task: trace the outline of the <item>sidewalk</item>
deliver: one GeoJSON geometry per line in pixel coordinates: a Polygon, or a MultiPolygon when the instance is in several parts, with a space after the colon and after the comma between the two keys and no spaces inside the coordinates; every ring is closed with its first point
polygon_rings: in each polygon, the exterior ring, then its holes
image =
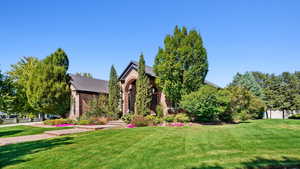
{"type": "MultiPolygon", "coordinates": [[[[106,125],[78,125],[71,129],[58,130],[46,131],[42,134],[31,135],[23,136],[10,137],[4,138],[0,138],[0,146],[4,146],[4,145],[20,143],[24,142],[41,140],[50,138],[57,137],[65,135],[78,133],[91,131],[107,129],[118,128],[123,128],[126,126],[124,122],[119,120],[115,121],[111,121],[106,125]]],[[[38,127],[42,127],[41,122],[35,122],[31,123],[22,123],[5,125],[1,125],[1,127],[3,126],[8,127],[10,126],[27,125],[38,127]]]]}
{"type": "Polygon", "coordinates": [[[8,124],[0,125],[0,129],[2,127],[10,127],[14,126],[27,125],[35,125],[42,124],[42,122],[31,122],[27,123],[22,123],[8,124]]]}

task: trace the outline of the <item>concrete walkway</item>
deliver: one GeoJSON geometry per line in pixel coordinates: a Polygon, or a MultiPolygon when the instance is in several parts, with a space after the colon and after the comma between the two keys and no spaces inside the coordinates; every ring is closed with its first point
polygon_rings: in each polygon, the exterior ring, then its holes
{"type": "MultiPolygon", "coordinates": [[[[81,125],[75,126],[75,128],[60,130],[45,131],[43,134],[30,135],[24,136],[10,137],[4,138],[0,138],[0,146],[11,144],[21,143],[24,142],[41,140],[51,138],[65,135],[78,133],[92,131],[103,129],[119,128],[123,128],[125,125],[126,124],[122,121],[112,121],[105,125],[81,125]]],[[[39,125],[38,126],[35,122],[34,124],[31,124],[31,126],[35,126],[38,127],[39,125]]]]}
{"type": "Polygon", "coordinates": [[[8,124],[0,125],[0,129],[2,127],[10,127],[14,126],[29,125],[30,126],[35,125],[39,125],[43,123],[41,122],[31,122],[27,123],[22,123],[8,124]]]}
{"type": "Polygon", "coordinates": [[[38,134],[36,135],[19,136],[15,137],[0,138],[0,146],[4,146],[4,145],[20,143],[22,142],[35,141],[46,139],[54,137],[55,137],[57,136],[46,134],[38,134]]]}

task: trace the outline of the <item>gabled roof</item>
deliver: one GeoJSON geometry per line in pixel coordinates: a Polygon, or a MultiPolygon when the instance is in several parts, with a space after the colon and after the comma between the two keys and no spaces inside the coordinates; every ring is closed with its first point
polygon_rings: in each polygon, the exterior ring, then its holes
{"type": "MultiPolygon", "coordinates": [[[[119,80],[123,80],[132,68],[136,70],[138,70],[138,67],[139,63],[135,61],[131,61],[119,77],[119,80]]],[[[145,69],[146,74],[152,77],[156,77],[156,76],[153,70],[153,67],[147,66],[146,64],[145,69]]]]}
{"type": "MultiPolygon", "coordinates": [[[[122,73],[119,78],[119,80],[124,80],[124,79],[128,73],[129,73],[132,68],[136,70],[138,69],[138,65],[140,64],[136,61],[131,61],[122,73]]],[[[146,64],[145,69],[146,74],[147,74],[152,77],[156,77],[156,75],[153,69],[153,67],[147,66],[146,64]]],[[[205,80],[204,84],[210,85],[217,88],[223,88],[209,81],[205,80]]]]}
{"type": "Polygon", "coordinates": [[[108,81],[104,80],[97,79],[84,77],[83,76],[70,74],[71,79],[71,83],[77,92],[78,91],[92,92],[97,93],[104,93],[108,94],[108,81]]]}

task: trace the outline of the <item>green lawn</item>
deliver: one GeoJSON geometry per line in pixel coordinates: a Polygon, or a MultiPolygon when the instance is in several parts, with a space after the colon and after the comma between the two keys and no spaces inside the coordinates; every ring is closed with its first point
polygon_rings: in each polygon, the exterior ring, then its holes
{"type": "Polygon", "coordinates": [[[84,133],[40,141],[19,144],[0,147],[0,168],[34,168],[38,169],[45,168],[62,168],[66,169],[71,168],[90,169],[88,168],[126,169],[130,168],[143,169],[164,169],[168,168],[172,169],[183,168],[195,169],[202,168],[250,168],[255,167],[260,168],[264,166],[268,168],[272,166],[300,166],[300,120],[256,120],[247,123],[217,126],[177,127],[149,127],[129,129],[122,129],[106,130],[84,133]]]}
{"type": "Polygon", "coordinates": [[[70,127],[66,127],[48,128],[35,127],[29,126],[14,126],[12,127],[1,127],[0,130],[0,138],[7,137],[23,136],[26,135],[40,134],[44,132],[44,131],[57,130],[69,128],[70,127]]]}

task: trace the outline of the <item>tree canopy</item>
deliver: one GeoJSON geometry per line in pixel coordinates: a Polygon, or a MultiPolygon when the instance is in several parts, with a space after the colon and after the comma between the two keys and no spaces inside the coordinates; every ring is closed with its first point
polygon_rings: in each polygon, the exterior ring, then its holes
{"type": "Polygon", "coordinates": [[[237,73],[234,77],[232,83],[231,82],[230,86],[239,86],[245,88],[251,92],[256,96],[260,97],[261,99],[263,96],[263,91],[261,86],[257,80],[256,81],[255,77],[252,72],[247,72],[243,74],[237,73]]]}
{"type": "Polygon", "coordinates": [[[158,53],[156,56],[154,66],[154,70],[157,76],[157,83],[167,97],[173,104],[176,108],[181,99],[182,95],[192,93],[190,92],[196,91],[203,85],[208,71],[208,66],[207,53],[204,47],[202,39],[200,35],[196,30],[192,30],[188,31],[185,27],[180,28],[176,25],[173,35],[166,35],[164,42],[164,48],[159,48],[158,53]]]}
{"type": "Polygon", "coordinates": [[[43,113],[51,114],[64,115],[68,112],[70,103],[69,77],[67,73],[68,67],[68,57],[62,49],[58,49],[54,53],[42,60],[38,62],[35,65],[32,70],[29,74],[28,83],[26,86],[26,93],[29,102],[32,107],[36,110],[43,113]]]}

